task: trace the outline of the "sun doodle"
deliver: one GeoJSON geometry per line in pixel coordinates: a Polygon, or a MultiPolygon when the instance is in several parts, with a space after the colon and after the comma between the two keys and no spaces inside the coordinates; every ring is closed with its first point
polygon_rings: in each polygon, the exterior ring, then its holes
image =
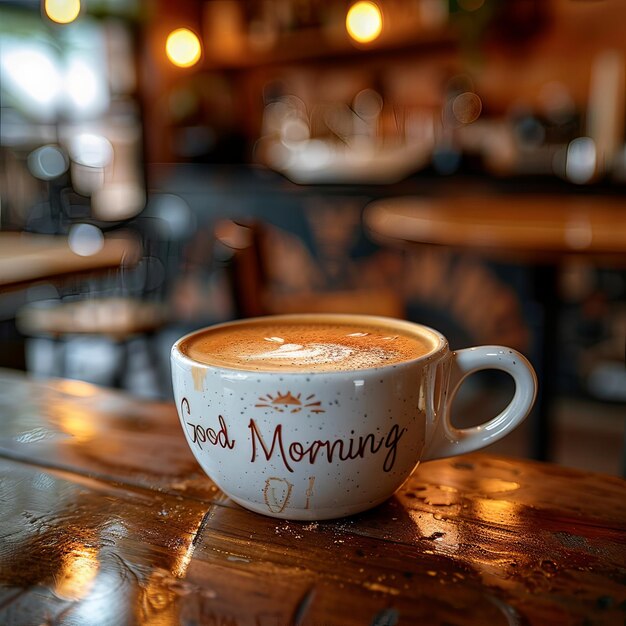
{"type": "Polygon", "coordinates": [[[315,400],[315,394],[312,394],[301,400],[301,392],[295,396],[288,390],[285,394],[277,390],[276,395],[267,394],[258,398],[259,402],[255,407],[268,408],[281,413],[286,412],[293,413],[297,413],[307,408],[311,413],[323,413],[326,411],[321,408],[321,402],[315,400]]]}

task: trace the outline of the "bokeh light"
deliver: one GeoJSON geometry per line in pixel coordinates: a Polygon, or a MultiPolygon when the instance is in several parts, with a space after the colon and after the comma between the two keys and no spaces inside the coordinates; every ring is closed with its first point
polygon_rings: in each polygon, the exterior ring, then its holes
{"type": "Polygon", "coordinates": [[[597,156],[596,145],[593,139],[589,137],[578,137],[569,143],[567,150],[565,170],[566,176],[569,180],[577,184],[584,184],[589,182],[593,179],[597,166],[597,156]]]}
{"type": "Polygon", "coordinates": [[[21,45],[16,42],[9,42],[4,43],[1,57],[1,64],[3,88],[11,90],[23,102],[25,106],[36,111],[39,115],[52,114],[56,111],[57,102],[62,89],[63,78],[57,62],[49,49],[37,42],[32,42],[27,45],[21,45]]]}
{"type": "Polygon", "coordinates": [[[90,256],[99,252],[102,248],[104,244],[104,237],[102,231],[96,226],[91,224],[82,223],[73,225],[70,229],[68,236],[68,245],[73,252],[81,256],[90,256]]]}
{"type": "Polygon", "coordinates": [[[114,150],[108,139],[100,135],[89,133],[80,133],[70,139],[69,150],[71,161],[71,176],[75,190],[82,195],[89,196],[103,187],[105,180],[105,169],[113,162],[114,150]]]}
{"type": "Polygon", "coordinates": [[[452,103],[452,112],[457,121],[462,124],[469,124],[477,120],[481,113],[482,109],[482,102],[480,98],[476,93],[470,92],[464,92],[455,97],[452,103]]]}
{"type": "Polygon", "coordinates": [[[74,57],[68,61],[65,78],[65,88],[68,104],[74,112],[85,116],[101,114],[108,105],[108,96],[105,83],[98,71],[93,65],[84,59],[74,57]]]}
{"type": "Polygon", "coordinates": [[[81,5],[79,0],[45,0],[44,5],[44,10],[49,19],[60,24],[66,24],[75,20],[79,16],[81,5]]]}
{"type": "Polygon", "coordinates": [[[374,2],[368,1],[360,1],[352,5],[348,11],[346,18],[346,28],[351,38],[360,43],[368,43],[375,40],[382,33],[383,22],[382,13],[379,7],[374,2]]]}
{"type": "Polygon", "coordinates": [[[193,235],[196,229],[197,224],[195,215],[187,202],[180,196],[173,194],[155,194],[150,199],[145,209],[144,215],[151,218],[154,222],[154,227],[164,239],[170,240],[182,240],[193,235]]]}
{"type": "Polygon", "coordinates": [[[363,119],[374,119],[378,117],[382,111],[383,107],[383,98],[377,91],[368,88],[360,91],[354,98],[353,107],[356,114],[363,119]]]}
{"type": "Polygon", "coordinates": [[[144,190],[139,184],[131,182],[103,182],[102,186],[93,189],[91,196],[91,206],[94,217],[104,220],[124,220],[138,214],[144,207],[146,198],[144,190]]]}
{"type": "Polygon", "coordinates": [[[57,178],[67,171],[69,165],[69,161],[65,154],[59,147],[52,145],[48,145],[38,148],[30,153],[27,160],[27,164],[30,171],[37,179],[48,181],[57,178]]]}
{"type": "Polygon", "coordinates": [[[201,54],[201,45],[198,36],[190,30],[186,28],[180,28],[171,32],[168,37],[166,43],[166,52],[169,59],[173,64],[179,67],[190,67],[196,64],[200,58],[201,54]]]}
{"type": "Polygon", "coordinates": [[[285,120],[281,130],[281,141],[288,147],[296,149],[304,142],[310,139],[310,129],[308,123],[303,119],[294,117],[289,119],[285,120]]]}
{"type": "Polygon", "coordinates": [[[114,155],[112,146],[108,139],[103,136],[91,133],[80,133],[71,138],[69,149],[71,157],[74,162],[86,167],[95,168],[105,168],[112,160],[114,155]]]}

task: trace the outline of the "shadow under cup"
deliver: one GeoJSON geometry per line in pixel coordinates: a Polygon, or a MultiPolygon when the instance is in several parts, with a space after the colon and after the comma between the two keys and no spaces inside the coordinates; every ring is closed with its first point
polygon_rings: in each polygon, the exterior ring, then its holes
{"type": "Polygon", "coordinates": [[[319,520],[346,516],[371,508],[387,499],[403,484],[420,461],[466,452],[486,446],[516,427],[530,411],[536,392],[536,379],[530,365],[520,353],[502,346],[489,346],[450,353],[446,339],[437,331],[406,321],[369,316],[341,315],[271,316],[228,323],[187,335],[174,344],[171,354],[174,395],[183,431],[196,460],[218,487],[239,504],[258,513],[286,519],[319,520]],[[362,369],[291,369],[257,370],[199,362],[185,354],[185,345],[208,332],[232,333],[233,341],[242,330],[261,323],[292,324],[324,324],[374,327],[411,336],[426,344],[426,352],[414,358],[362,369]],[[455,391],[468,373],[488,368],[502,369],[511,374],[517,385],[513,400],[501,414],[485,424],[471,429],[455,429],[449,420],[449,410],[455,391]]]}

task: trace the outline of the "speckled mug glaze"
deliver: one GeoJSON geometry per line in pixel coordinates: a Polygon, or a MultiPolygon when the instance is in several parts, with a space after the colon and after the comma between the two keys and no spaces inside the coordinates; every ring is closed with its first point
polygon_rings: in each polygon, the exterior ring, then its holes
{"type": "MultiPolygon", "coordinates": [[[[406,321],[355,315],[292,315],[275,317],[285,320],[338,322],[347,319],[367,325],[378,322],[431,339],[434,349],[419,358],[377,368],[346,371],[283,372],[251,371],[208,365],[192,360],[180,351],[180,343],[206,328],[181,338],[172,348],[171,357],[174,394],[183,431],[194,456],[211,479],[238,504],[258,513],[285,519],[320,520],[351,515],[376,506],[391,496],[407,479],[419,462],[474,451],[498,440],[522,422],[529,413],[536,395],[536,376],[529,362],[517,351],[501,346],[485,346],[450,352],[445,336],[429,328],[406,321]],[[502,413],[478,427],[457,430],[450,421],[450,406],[463,378],[482,369],[500,369],[510,374],[515,382],[514,397],[502,413]]],[[[226,324],[235,334],[244,320],[226,324]]]]}

